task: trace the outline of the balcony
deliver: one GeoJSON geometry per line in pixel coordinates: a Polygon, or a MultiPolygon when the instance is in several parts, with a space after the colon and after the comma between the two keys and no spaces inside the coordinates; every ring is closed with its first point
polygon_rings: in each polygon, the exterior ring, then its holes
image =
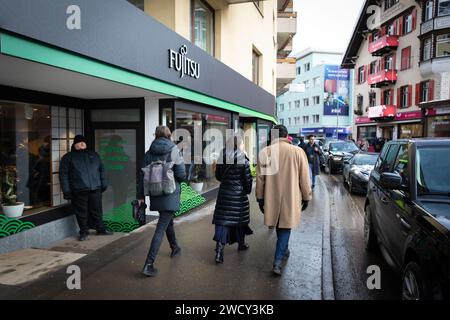
{"type": "Polygon", "coordinates": [[[372,74],[371,73],[368,77],[368,84],[373,88],[378,88],[396,83],[397,79],[397,70],[382,70],[382,71],[372,74]]]}
{"type": "Polygon", "coordinates": [[[396,115],[396,106],[394,105],[378,105],[380,106],[369,107],[368,110],[368,118],[371,120],[376,120],[391,119],[395,117],[396,115]]]}
{"type": "Polygon", "coordinates": [[[431,59],[426,61],[420,62],[420,71],[422,76],[427,77],[433,74],[438,74],[442,73],[449,72],[450,68],[450,56],[445,56],[441,57],[433,58],[431,59]]]}
{"type": "Polygon", "coordinates": [[[396,50],[399,44],[399,36],[395,35],[386,35],[374,41],[369,44],[369,53],[371,53],[373,57],[374,56],[381,56],[392,51],[396,50]]]}
{"type": "Polygon", "coordinates": [[[277,36],[278,50],[283,50],[291,41],[297,31],[297,12],[279,12],[277,22],[277,36]]]}
{"type": "Polygon", "coordinates": [[[296,58],[287,58],[285,59],[277,59],[277,67],[276,71],[277,83],[277,96],[281,95],[288,90],[288,86],[296,77],[296,58]]]}
{"type": "Polygon", "coordinates": [[[420,34],[421,36],[431,32],[434,31],[445,29],[450,29],[450,16],[443,16],[441,17],[437,17],[428,21],[422,23],[421,26],[421,30],[420,34]]]}

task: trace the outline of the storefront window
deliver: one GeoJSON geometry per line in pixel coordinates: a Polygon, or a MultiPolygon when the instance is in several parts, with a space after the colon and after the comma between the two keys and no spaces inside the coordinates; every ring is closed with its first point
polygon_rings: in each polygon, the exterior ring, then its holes
{"type": "Polygon", "coordinates": [[[444,116],[440,116],[430,117],[427,119],[428,137],[450,137],[450,115],[442,115],[444,116]]]}
{"type": "Polygon", "coordinates": [[[25,214],[31,214],[51,206],[58,206],[67,202],[62,198],[58,175],[59,169],[59,163],[62,156],[68,152],[75,135],[82,132],[82,114],[81,110],[13,102],[0,101],[0,193],[1,197],[0,202],[5,202],[8,198],[7,194],[10,189],[17,198],[17,202],[24,202],[25,214]]]}
{"type": "Polygon", "coordinates": [[[7,192],[12,188],[13,192],[17,197],[17,201],[25,203],[25,210],[51,205],[51,131],[50,108],[45,106],[4,102],[0,102],[0,169],[2,202],[8,200],[7,192]]]}
{"type": "Polygon", "coordinates": [[[214,14],[210,7],[201,0],[193,0],[193,40],[196,45],[204,50],[213,56],[214,40],[214,14]]]}
{"type": "Polygon", "coordinates": [[[369,147],[373,147],[375,143],[376,138],[376,134],[377,130],[376,126],[367,126],[363,127],[358,127],[358,138],[357,136],[358,141],[366,141],[369,143],[369,147]]]}
{"type": "Polygon", "coordinates": [[[400,130],[399,138],[402,139],[419,138],[423,137],[423,128],[422,124],[405,124],[399,126],[400,130]]]}

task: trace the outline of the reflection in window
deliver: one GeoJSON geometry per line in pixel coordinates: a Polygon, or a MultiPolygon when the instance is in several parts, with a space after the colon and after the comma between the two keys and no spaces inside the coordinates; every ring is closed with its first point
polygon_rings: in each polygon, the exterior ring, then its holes
{"type": "Polygon", "coordinates": [[[443,34],[445,35],[441,35],[437,36],[436,45],[436,57],[439,57],[450,56],[450,34],[443,34]]]}
{"type": "Polygon", "coordinates": [[[439,0],[438,15],[440,16],[449,15],[450,13],[450,0],[439,0]]]}
{"type": "Polygon", "coordinates": [[[195,0],[193,8],[193,41],[196,45],[204,50],[213,56],[214,38],[214,14],[212,10],[203,1],[199,0],[195,0]]]}

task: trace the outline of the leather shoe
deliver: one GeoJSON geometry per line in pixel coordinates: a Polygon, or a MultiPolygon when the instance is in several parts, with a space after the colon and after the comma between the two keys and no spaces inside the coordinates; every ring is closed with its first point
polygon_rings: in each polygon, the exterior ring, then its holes
{"type": "Polygon", "coordinates": [[[79,241],[83,241],[87,240],[88,236],[87,234],[80,234],[78,239],[79,241]]]}
{"type": "Polygon", "coordinates": [[[249,245],[246,243],[239,243],[238,247],[238,251],[245,251],[249,249],[249,245]]]}
{"type": "Polygon", "coordinates": [[[153,277],[157,275],[158,271],[155,267],[154,269],[154,265],[149,263],[146,263],[144,266],[142,273],[146,276],[149,277],[153,277]]]}
{"type": "Polygon", "coordinates": [[[175,246],[172,250],[170,257],[172,258],[177,255],[181,252],[181,248],[179,246],[175,246]]]}
{"type": "Polygon", "coordinates": [[[102,231],[97,231],[97,235],[106,235],[110,236],[108,235],[113,235],[114,233],[108,230],[100,230],[102,231]]]}

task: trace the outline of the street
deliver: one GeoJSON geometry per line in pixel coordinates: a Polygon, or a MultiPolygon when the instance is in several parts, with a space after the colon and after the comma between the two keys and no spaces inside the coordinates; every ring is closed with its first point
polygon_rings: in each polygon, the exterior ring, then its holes
{"type": "Polygon", "coordinates": [[[66,267],[23,286],[4,288],[2,298],[37,299],[247,299],[299,300],[339,299],[397,299],[400,295],[398,279],[378,254],[369,254],[364,250],[363,233],[363,212],[364,196],[350,195],[341,182],[342,177],[338,174],[332,176],[322,173],[308,209],[303,213],[301,226],[293,231],[290,242],[291,255],[284,268],[282,277],[276,279],[271,272],[276,234],[263,225],[263,217],[252,195],[251,200],[252,219],[251,224],[254,234],[247,239],[250,249],[246,252],[237,252],[236,246],[228,246],[225,251],[225,264],[215,266],[214,259],[213,227],[211,223],[214,201],[192,214],[177,219],[176,224],[177,237],[182,247],[181,255],[171,259],[169,245],[164,241],[156,265],[160,273],[154,278],[146,278],[140,273],[154,230],[154,224],[150,224],[127,236],[121,238],[75,262],[81,269],[81,290],[68,290],[66,286],[66,267]],[[368,265],[378,265],[381,270],[382,290],[369,290],[365,284],[369,276],[366,272],[368,265]],[[331,239],[331,250],[327,249],[326,239],[331,239]],[[332,275],[327,275],[327,269],[332,270],[332,275]]]}

